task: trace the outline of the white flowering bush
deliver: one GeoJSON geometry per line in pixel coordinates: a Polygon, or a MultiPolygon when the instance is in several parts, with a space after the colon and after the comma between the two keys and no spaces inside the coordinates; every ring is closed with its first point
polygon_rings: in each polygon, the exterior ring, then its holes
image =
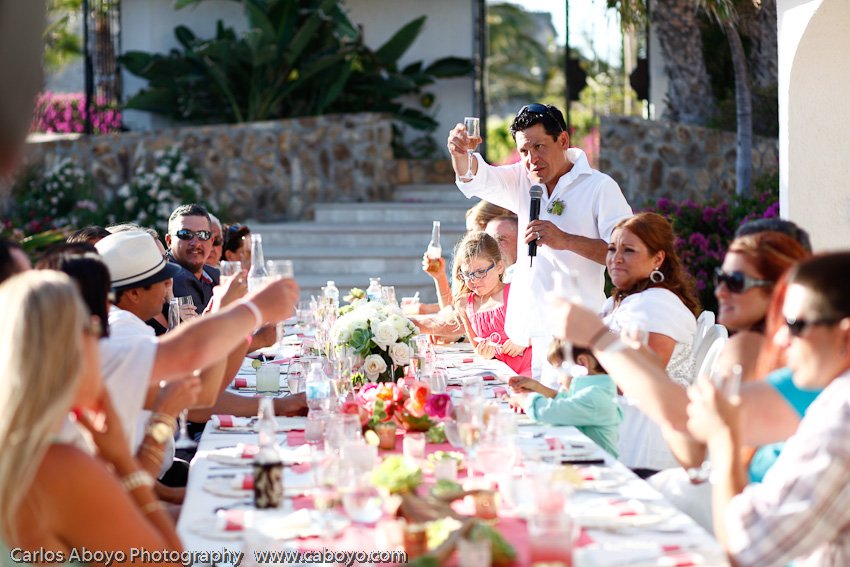
{"type": "Polygon", "coordinates": [[[132,180],[118,189],[111,212],[116,222],[134,222],[142,226],[152,226],[164,231],[167,227],[168,218],[173,210],[181,204],[196,203],[203,203],[201,185],[198,175],[188,160],[176,146],[171,148],[154,152],[152,165],[148,170],[142,165],[136,168],[132,180]]]}
{"type": "Polygon", "coordinates": [[[360,300],[352,304],[352,309],[337,319],[331,331],[331,339],[335,344],[349,347],[364,360],[362,371],[371,382],[381,382],[394,381],[402,375],[404,366],[408,365],[412,354],[411,343],[417,332],[416,327],[402,313],[398,307],[375,301],[360,300]]]}
{"type": "Polygon", "coordinates": [[[16,200],[12,222],[29,235],[50,229],[76,228],[89,224],[99,224],[104,218],[102,209],[96,196],[92,177],[68,158],[64,158],[53,165],[41,176],[32,171],[22,179],[14,189],[16,200]]]}

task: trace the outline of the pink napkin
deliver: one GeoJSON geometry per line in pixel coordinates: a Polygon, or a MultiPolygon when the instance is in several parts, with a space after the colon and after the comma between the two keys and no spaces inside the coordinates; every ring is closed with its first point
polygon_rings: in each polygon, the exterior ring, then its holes
{"type": "Polygon", "coordinates": [[[247,444],[243,446],[243,450],[240,458],[247,459],[253,459],[257,455],[259,451],[259,447],[256,445],[251,445],[247,444]]]}
{"type": "Polygon", "coordinates": [[[547,437],[545,440],[548,446],[549,450],[555,451],[558,450],[563,450],[563,445],[560,439],[551,437],[547,437]]]}
{"type": "Polygon", "coordinates": [[[235,477],[232,483],[233,488],[241,490],[254,490],[254,481],[253,474],[242,474],[235,477]]]}
{"type": "Polygon", "coordinates": [[[219,510],[216,515],[217,519],[217,525],[221,531],[242,531],[245,527],[245,518],[246,510],[219,510]]]}
{"type": "Polygon", "coordinates": [[[472,363],[474,362],[474,358],[466,358],[462,360],[462,363],[472,363]]]}
{"type": "Polygon", "coordinates": [[[256,387],[256,382],[251,383],[248,378],[234,378],[233,384],[235,388],[241,388],[256,387]]]}
{"type": "Polygon", "coordinates": [[[213,422],[219,427],[230,428],[234,427],[235,420],[235,416],[229,415],[218,414],[213,416],[212,415],[213,422]]]}

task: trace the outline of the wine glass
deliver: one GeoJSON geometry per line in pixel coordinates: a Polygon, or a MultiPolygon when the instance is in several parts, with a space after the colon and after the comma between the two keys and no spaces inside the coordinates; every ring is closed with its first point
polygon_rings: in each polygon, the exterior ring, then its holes
{"type": "Polygon", "coordinates": [[[292,260],[268,260],[266,263],[267,270],[270,277],[274,279],[292,279],[294,276],[294,270],[292,260]]]}
{"type": "MultiPolygon", "coordinates": [[[[739,394],[743,371],[741,364],[736,364],[727,372],[723,372],[718,370],[713,372],[709,375],[703,375],[697,380],[711,380],[715,387],[720,390],[725,397],[729,400],[739,399],[739,394]]],[[[686,471],[690,481],[695,484],[701,483],[709,480],[711,470],[709,458],[706,458],[699,467],[690,468],[686,471]]]]}
{"type": "MultiPolygon", "coordinates": [[[[193,302],[191,296],[184,296],[186,297],[172,298],[169,301],[168,322],[169,330],[172,330],[182,323],[181,313],[181,309],[187,305],[192,306],[193,302]],[[183,307],[181,307],[181,300],[184,300],[183,307]]],[[[175,448],[180,449],[191,449],[197,447],[197,443],[188,435],[187,420],[188,408],[181,411],[179,415],[179,437],[175,443],[175,448]]],[[[199,374],[197,369],[194,373],[199,374]]]]}
{"type": "Polygon", "coordinates": [[[638,349],[642,346],[648,346],[649,333],[647,329],[647,321],[642,317],[634,316],[623,325],[620,329],[620,336],[623,341],[632,348],[638,349]]]}
{"type": "Polygon", "coordinates": [[[231,278],[239,274],[242,270],[242,266],[241,262],[237,261],[220,261],[220,275],[223,280],[228,281],[224,278],[231,278]]]}
{"type": "Polygon", "coordinates": [[[472,164],[474,157],[474,151],[481,142],[480,123],[479,118],[475,117],[464,117],[464,126],[468,137],[467,150],[468,166],[466,174],[460,178],[464,181],[471,181],[474,176],[472,169],[472,164]]]}
{"type": "MultiPolygon", "coordinates": [[[[554,271],[552,275],[553,281],[553,286],[550,294],[556,298],[573,302],[579,304],[583,303],[578,289],[577,276],[574,271],[567,269],[563,272],[554,271]]],[[[572,352],[572,344],[562,340],[562,353],[563,361],[561,368],[572,377],[580,375],[586,374],[586,369],[576,364],[572,352]]],[[[554,335],[558,327],[563,325],[563,321],[554,319],[550,319],[550,327],[554,335]]],[[[557,312],[554,308],[548,311],[553,314],[557,312]]]]}
{"type": "Polygon", "coordinates": [[[473,477],[473,465],[475,458],[475,452],[481,437],[483,426],[483,405],[480,400],[475,401],[468,399],[464,399],[464,401],[456,407],[456,422],[460,441],[467,453],[468,461],[467,466],[469,479],[473,477]]]}

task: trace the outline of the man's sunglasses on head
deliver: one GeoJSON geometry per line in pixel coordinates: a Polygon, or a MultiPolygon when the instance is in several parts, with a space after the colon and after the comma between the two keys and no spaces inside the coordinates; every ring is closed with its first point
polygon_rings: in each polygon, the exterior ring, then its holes
{"type": "Polygon", "coordinates": [[[565,130],[565,124],[554,114],[549,106],[537,103],[524,105],[517,114],[517,116],[527,113],[544,116],[547,116],[553,120],[561,130],[565,130]]]}

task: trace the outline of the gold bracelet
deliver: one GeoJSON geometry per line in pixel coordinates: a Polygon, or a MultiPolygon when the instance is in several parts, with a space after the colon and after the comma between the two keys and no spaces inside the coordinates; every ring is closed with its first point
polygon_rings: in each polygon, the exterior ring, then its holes
{"type": "Polygon", "coordinates": [[[167,425],[172,428],[173,431],[176,431],[178,426],[178,420],[173,416],[160,412],[153,412],[148,421],[149,424],[154,423],[162,423],[167,425]]]}
{"type": "Polygon", "coordinates": [[[164,450],[160,448],[152,446],[144,442],[140,447],[141,453],[146,453],[150,456],[153,463],[157,464],[157,466],[161,466],[163,462],[164,458],[164,450]]]}
{"type": "Polygon", "coordinates": [[[152,487],[154,483],[152,476],[147,472],[143,470],[138,470],[121,478],[121,482],[126,491],[131,492],[141,487],[152,487]]]}
{"type": "Polygon", "coordinates": [[[164,511],[165,507],[163,503],[159,500],[155,500],[144,505],[140,509],[143,514],[150,514],[159,511],[164,511]]]}

